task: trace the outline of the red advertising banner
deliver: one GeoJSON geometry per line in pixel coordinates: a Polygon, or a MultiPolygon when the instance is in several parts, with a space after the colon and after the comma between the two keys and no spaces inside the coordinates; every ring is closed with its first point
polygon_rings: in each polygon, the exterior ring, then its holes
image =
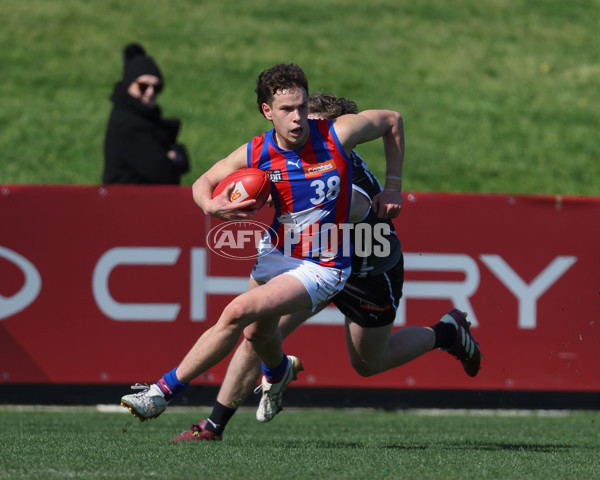
{"type": "MultiPolygon", "coordinates": [[[[207,234],[218,230],[222,222],[205,216],[192,200],[190,187],[90,186],[42,186],[0,185],[0,383],[115,384],[155,381],[180,361],[197,338],[214,323],[227,302],[245,290],[253,259],[238,260],[217,255],[207,245],[207,234]]],[[[445,352],[433,351],[410,363],[374,377],[362,378],[348,364],[342,315],[334,308],[326,308],[285,340],[286,352],[302,357],[306,371],[299,377],[298,386],[569,391],[600,392],[600,198],[545,196],[412,193],[405,194],[403,212],[395,222],[406,258],[404,294],[394,327],[433,325],[452,306],[467,311],[483,355],[481,372],[474,378],[466,377],[459,363],[445,352]]],[[[227,367],[226,360],[197,379],[194,384],[219,385],[227,367]]],[[[269,224],[273,211],[265,207],[253,221],[269,224]]],[[[253,238],[237,238],[252,246],[253,238]]]]}

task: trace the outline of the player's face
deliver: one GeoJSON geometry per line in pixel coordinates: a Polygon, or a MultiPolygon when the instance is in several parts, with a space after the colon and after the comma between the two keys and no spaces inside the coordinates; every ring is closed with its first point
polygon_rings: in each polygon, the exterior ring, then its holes
{"type": "Polygon", "coordinates": [[[263,111],[266,118],[272,121],[275,131],[275,136],[277,143],[281,148],[286,150],[297,149],[303,146],[308,140],[310,133],[308,125],[308,107],[307,92],[302,88],[292,88],[278,91],[274,97],[271,105],[263,104],[263,111]]]}

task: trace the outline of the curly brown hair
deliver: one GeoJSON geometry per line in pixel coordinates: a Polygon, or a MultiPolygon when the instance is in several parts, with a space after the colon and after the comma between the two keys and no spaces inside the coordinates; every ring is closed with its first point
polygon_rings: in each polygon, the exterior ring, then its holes
{"type": "Polygon", "coordinates": [[[358,114],[358,108],[356,103],[343,97],[339,97],[333,94],[324,92],[319,92],[311,95],[308,100],[308,107],[309,113],[322,115],[325,119],[332,119],[345,114],[358,114]]]}
{"type": "Polygon", "coordinates": [[[277,91],[285,89],[290,89],[296,87],[304,88],[308,96],[308,81],[302,69],[298,66],[294,64],[277,64],[263,71],[258,77],[255,92],[257,96],[257,104],[260,112],[263,113],[261,104],[266,103],[272,106],[272,100],[277,91]]]}

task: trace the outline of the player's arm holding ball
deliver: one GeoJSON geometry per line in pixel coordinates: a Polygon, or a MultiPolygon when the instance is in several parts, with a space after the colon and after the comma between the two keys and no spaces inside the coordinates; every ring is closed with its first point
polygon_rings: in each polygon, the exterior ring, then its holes
{"type": "Polygon", "coordinates": [[[256,199],[250,199],[234,203],[230,199],[230,195],[235,185],[233,183],[213,199],[212,194],[219,183],[229,175],[237,170],[247,167],[246,161],[247,157],[247,144],[244,144],[234,151],[227,157],[217,162],[195,182],[192,188],[194,201],[203,210],[205,214],[217,217],[223,220],[242,220],[251,218],[256,212],[256,209],[246,210],[242,211],[242,209],[251,208],[256,204],[256,199]]]}

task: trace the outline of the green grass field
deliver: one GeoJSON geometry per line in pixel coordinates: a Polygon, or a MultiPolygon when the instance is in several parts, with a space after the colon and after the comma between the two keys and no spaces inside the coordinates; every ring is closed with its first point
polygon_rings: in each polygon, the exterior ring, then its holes
{"type": "MultiPolygon", "coordinates": [[[[188,186],[214,162],[271,125],[257,112],[253,89],[258,73],[278,62],[297,62],[307,73],[312,91],[326,90],[354,99],[362,109],[385,107],[399,110],[405,118],[406,145],[405,190],[600,195],[600,98],[597,85],[600,74],[597,23],[600,0],[495,0],[491,1],[465,0],[402,2],[394,0],[322,0],[294,5],[266,0],[222,0],[218,2],[183,0],[79,1],[3,0],[0,9],[0,62],[3,71],[0,92],[0,183],[99,183],[101,177],[103,136],[110,109],[108,98],[122,71],[121,50],[129,41],[140,41],[156,59],[166,76],[167,87],[160,101],[165,114],[183,119],[182,141],[188,145],[194,169],[183,178],[188,186]]],[[[379,141],[358,148],[377,174],[382,174],[383,162],[379,141]]]]}
{"type": "Polygon", "coordinates": [[[142,423],[124,413],[101,413],[90,408],[46,410],[29,408],[25,410],[0,408],[0,479],[68,478],[91,479],[191,478],[212,479],[412,479],[600,479],[599,412],[528,412],[489,413],[479,412],[446,412],[440,415],[412,411],[402,412],[322,410],[284,411],[270,424],[257,424],[253,411],[242,411],[232,419],[223,442],[170,443],[169,439],[206,415],[209,411],[200,409],[169,411],[158,419],[142,423]]]}
{"type": "MultiPolygon", "coordinates": [[[[322,0],[294,4],[270,1],[114,0],[2,0],[0,7],[0,183],[98,184],[101,178],[103,136],[111,105],[108,98],[122,71],[121,50],[131,40],[142,43],[163,69],[167,86],[160,100],[165,115],[183,119],[182,139],[192,157],[192,170],[182,182],[189,186],[214,162],[270,126],[255,107],[254,82],[261,70],[279,62],[297,62],[306,71],[312,91],[329,91],[354,99],[360,108],[393,108],[403,113],[406,133],[405,190],[591,195],[600,196],[600,94],[600,53],[597,30],[600,0],[437,0],[401,1],[393,0],[322,0]]],[[[0,406],[0,479],[104,478],[109,479],[165,478],[238,479],[600,479],[599,412],[581,412],[558,416],[447,415],[435,416],[406,412],[321,410],[287,411],[267,426],[256,423],[253,411],[236,414],[222,443],[172,444],[167,440],[209,412],[172,410],[157,420],[142,424],[128,415],[80,408],[71,410],[18,409],[0,406]]],[[[380,177],[384,166],[380,142],[357,148],[380,177]]]]}

